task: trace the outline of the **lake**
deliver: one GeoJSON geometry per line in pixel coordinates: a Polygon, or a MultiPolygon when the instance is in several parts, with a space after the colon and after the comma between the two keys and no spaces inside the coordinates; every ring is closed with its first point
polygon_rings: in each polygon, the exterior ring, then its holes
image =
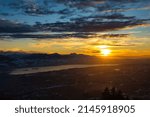
{"type": "Polygon", "coordinates": [[[21,68],[15,69],[10,72],[11,75],[21,75],[30,74],[44,72],[56,71],[65,70],[77,68],[86,68],[90,67],[105,66],[116,66],[119,64],[97,64],[87,65],[83,64],[85,65],[81,64],[74,65],[76,64],[72,65],[66,65],[52,66],[38,67],[25,68],[21,68]]]}

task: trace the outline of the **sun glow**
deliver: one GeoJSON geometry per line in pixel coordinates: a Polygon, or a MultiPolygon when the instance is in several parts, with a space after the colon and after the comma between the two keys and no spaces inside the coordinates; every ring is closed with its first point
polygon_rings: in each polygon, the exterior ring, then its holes
{"type": "Polygon", "coordinates": [[[109,47],[106,45],[101,45],[100,47],[101,55],[104,56],[109,56],[111,54],[111,50],[107,48],[109,47]]]}
{"type": "Polygon", "coordinates": [[[107,49],[103,49],[102,48],[101,53],[103,56],[107,56],[110,55],[111,51],[112,50],[107,49]]]}

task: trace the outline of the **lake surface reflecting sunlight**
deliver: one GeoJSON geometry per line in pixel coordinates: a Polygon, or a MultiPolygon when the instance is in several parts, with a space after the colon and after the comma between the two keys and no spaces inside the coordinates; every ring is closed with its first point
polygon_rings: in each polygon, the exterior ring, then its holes
{"type": "Polygon", "coordinates": [[[93,65],[89,64],[91,65],[80,64],[76,65],[75,64],[73,65],[66,65],[52,66],[38,67],[25,68],[21,68],[15,69],[10,72],[11,75],[20,75],[29,74],[36,73],[45,72],[56,71],[65,70],[77,68],[85,68],[90,67],[105,66],[116,66],[119,64],[91,64],[93,65]]]}

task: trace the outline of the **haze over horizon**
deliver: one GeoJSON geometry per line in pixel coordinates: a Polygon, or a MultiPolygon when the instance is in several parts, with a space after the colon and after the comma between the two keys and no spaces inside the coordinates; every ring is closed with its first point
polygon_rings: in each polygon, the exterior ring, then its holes
{"type": "Polygon", "coordinates": [[[150,56],[150,11],[150,0],[85,0],[0,0],[0,51],[17,51],[39,53],[46,53],[50,54],[53,53],[68,54],[73,53],[108,57],[119,57],[121,56],[126,57],[130,56],[137,57],[141,57],[150,56]]]}

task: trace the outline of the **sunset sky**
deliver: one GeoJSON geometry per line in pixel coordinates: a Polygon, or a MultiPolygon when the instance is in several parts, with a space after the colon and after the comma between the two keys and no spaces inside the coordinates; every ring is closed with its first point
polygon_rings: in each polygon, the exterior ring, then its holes
{"type": "Polygon", "coordinates": [[[150,56],[150,0],[0,0],[0,51],[22,51],[27,52],[50,53],[54,53],[67,54],[74,53],[101,56],[150,56]]]}

